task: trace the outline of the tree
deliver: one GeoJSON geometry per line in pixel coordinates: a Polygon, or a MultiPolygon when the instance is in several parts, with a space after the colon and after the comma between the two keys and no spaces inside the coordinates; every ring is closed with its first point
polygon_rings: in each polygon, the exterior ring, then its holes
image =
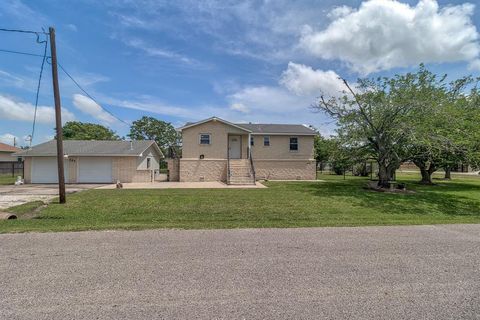
{"type": "Polygon", "coordinates": [[[420,168],[422,184],[432,184],[432,174],[440,168],[445,169],[445,178],[450,179],[450,171],[459,164],[468,161],[468,157],[472,150],[469,151],[471,144],[477,142],[471,139],[471,133],[478,131],[478,126],[473,127],[469,126],[470,118],[474,115],[476,106],[472,110],[469,106],[470,98],[466,94],[467,88],[474,80],[470,77],[464,77],[450,83],[446,83],[446,75],[439,78],[421,65],[419,70],[415,75],[415,81],[410,82],[408,90],[411,103],[416,105],[409,122],[412,128],[411,141],[409,145],[409,158],[420,168]],[[470,136],[464,133],[470,127],[470,136]]]}
{"type": "Polygon", "coordinates": [[[330,158],[332,154],[334,146],[334,143],[332,139],[329,139],[325,138],[319,134],[318,135],[314,137],[314,156],[316,160],[316,162],[323,166],[323,163],[329,161],[330,158]]]}
{"type": "Polygon", "coordinates": [[[379,179],[378,186],[383,187],[389,187],[389,181],[393,180],[395,171],[406,158],[406,145],[410,132],[404,121],[412,108],[409,104],[405,102],[406,98],[404,94],[404,83],[410,80],[408,76],[398,76],[394,78],[360,79],[354,91],[347,81],[343,80],[346,89],[340,97],[336,96],[326,97],[322,95],[317,103],[313,106],[314,110],[323,111],[337,121],[338,129],[338,135],[344,146],[350,150],[357,150],[361,154],[370,156],[377,160],[379,168],[379,179]]]}
{"type": "Polygon", "coordinates": [[[157,143],[164,153],[165,153],[169,146],[177,146],[179,143],[179,136],[174,128],[171,123],[166,122],[150,117],[145,116],[140,119],[133,122],[130,128],[130,132],[128,135],[129,138],[135,140],[153,140],[157,143]]]}
{"type": "Polygon", "coordinates": [[[63,127],[63,138],[66,140],[120,140],[119,136],[115,132],[108,128],[99,124],[78,122],[79,121],[71,121],[65,123],[63,127]]]}

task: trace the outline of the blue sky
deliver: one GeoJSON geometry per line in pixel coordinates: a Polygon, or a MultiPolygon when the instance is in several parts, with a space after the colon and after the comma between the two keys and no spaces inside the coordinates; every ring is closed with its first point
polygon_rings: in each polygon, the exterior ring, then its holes
{"type": "MultiPolygon", "coordinates": [[[[386,75],[413,70],[421,61],[436,72],[447,73],[453,77],[469,74],[480,75],[479,8],[472,3],[461,1],[330,1],[249,0],[245,1],[211,0],[144,0],[140,1],[118,0],[95,1],[91,0],[49,1],[5,0],[0,8],[0,28],[39,30],[53,25],[56,29],[59,61],[80,84],[103,106],[128,123],[146,114],[170,122],[176,126],[215,115],[234,122],[299,123],[315,125],[324,134],[332,133],[335,125],[323,115],[312,113],[309,107],[321,93],[334,95],[343,89],[339,76],[353,82],[359,77],[386,75]]],[[[42,58],[0,53],[0,141],[11,143],[14,135],[21,145],[25,145],[24,137],[31,133],[36,84],[42,58]]],[[[82,93],[64,74],[59,73],[64,121],[75,120],[105,124],[122,136],[128,133],[128,126],[113,118],[82,93]]],[[[34,145],[53,137],[53,102],[50,67],[47,63],[42,82],[34,145]]],[[[0,48],[42,54],[42,48],[32,35],[2,33],[0,48]]]]}

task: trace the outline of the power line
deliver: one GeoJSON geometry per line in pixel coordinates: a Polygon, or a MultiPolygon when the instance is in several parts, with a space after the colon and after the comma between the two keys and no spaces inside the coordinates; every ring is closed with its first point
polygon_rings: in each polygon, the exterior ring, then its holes
{"type": "Polygon", "coordinates": [[[0,31],[7,32],[27,33],[32,34],[48,34],[50,33],[43,31],[45,30],[39,31],[24,30],[18,29],[12,29],[0,28],[0,31]]]}
{"type": "Polygon", "coordinates": [[[59,62],[58,65],[63,72],[68,76],[83,93],[92,100],[98,105],[100,106],[100,108],[109,114],[116,119],[123,123],[127,125],[129,125],[131,124],[121,119],[107,109],[105,108],[99,103],[72,77],[59,62]]]}
{"type": "MultiPolygon", "coordinates": [[[[44,52],[40,70],[38,82],[37,87],[35,103],[34,115],[32,127],[32,131],[30,139],[30,145],[31,147],[34,136],[36,123],[36,120],[38,105],[40,88],[43,71],[47,55],[47,53],[48,37],[47,39],[39,43],[44,43],[44,52]]],[[[38,42],[38,38],[37,41],[38,42]]]]}
{"type": "MultiPolygon", "coordinates": [[[[43,55],[39,54],[37,54],[26,52],[17,51],[4,49],[0,49],[0,52],[16,54],[23,55],[38,57],[43,57],[43,55]]],[[[50,58],[50,56],[47,56],[47,58],[50,58]]]]}
{"type": "MultiPolygon", "coordinates": [[[[83,88],[66,70],[59,62],[58,65],[60,68],[84,94],[96,103],[103,110],[113,117],[126,125],[130,125],[131,124],[118,117],[110,111],[104,107],[83,88]]],[[[39,57],[43,58],[41,72],[42,72],[45,60],[50,64],[50,63],[47,59],[51,59],[51,56],[47,56],[45,51],[43,55],[28,52],[24,52],[5,49],[0,49],[0,52],[30,56],[39,57]]],[[[44,41],[39,41],[38,34],[49,34],[45,32],[39,32],[24,30],[2,29],[0,27],[0,31],[20,32],[27,33],[32,33],[37,35],[37,43],[44,43],[44,41]]],[[[40,79],[39,79],[37,91],[37,95],[36,100],[38,103],[38,92],[40,85],[40,79]]],[[[35,118],[32,130],[32,140],[33,138],[33,134],[35,126],[35,118]]],[[[35,111],[36,116],[37,104],[36,102],[35,111]]],[[[45,50],[47,45],[45,43],[45,50]]],[[[42,76],[40,73],[40,78],[42,76]]]]}

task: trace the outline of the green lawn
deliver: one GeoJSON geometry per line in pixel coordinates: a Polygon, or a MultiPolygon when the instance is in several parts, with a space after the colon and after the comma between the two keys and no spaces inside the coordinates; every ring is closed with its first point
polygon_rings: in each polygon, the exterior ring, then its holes
{"type": "Polygon", "coordinates": [[[15,183],[16,177],[12,177],[11,175],[2,175],[4,174],[0,175],[0,185],[10,185],[15,183]]]}
{"type": "MultiPolygon", "coordinates": [[[[438,180],[436,186],[422,186],[415,183],[419,176],[412,175],[400,175],[398,179],[407,183],[407,187],[417,192],[413,194],[396,194],[380,193],[362,189],[368,180],[363,178],[349,177],[344,181],[342,176],[318,175],[324,182],[267,182],[269,189],[175,189],[153,190],[90,190],[68,196],[66,205],[52,204],[43,210],[36,219],[0,221],[0,232],[49,231],[104,229],[130,229],[175,228],[189,229],[228,228],[299,227],[330,226],[400,225],[415,224],[466,223],[480,223],[480,178],[457,178],[449,182],[438,180]]],[[[16,207],[11,210],[21,215],[31,210],[33,205],[16,207]]]]}

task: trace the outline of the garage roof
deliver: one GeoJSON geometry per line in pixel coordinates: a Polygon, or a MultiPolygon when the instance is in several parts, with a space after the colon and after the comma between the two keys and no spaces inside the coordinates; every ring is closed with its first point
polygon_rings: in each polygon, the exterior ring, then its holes
{"type": "MultiPolygon", "coordinates": [[[[153,144],[161,156],[164,156],[155,141],[149,140],[121,141],[69,140],[64,140],[63,142],[64,154],[71,156],[139,156],[148,148],[153,144]]],[[[56,156],[56,140],[52,140],[35,146],[30,149],[19,152],[14,155],[19,156],[56,156]]]]}

